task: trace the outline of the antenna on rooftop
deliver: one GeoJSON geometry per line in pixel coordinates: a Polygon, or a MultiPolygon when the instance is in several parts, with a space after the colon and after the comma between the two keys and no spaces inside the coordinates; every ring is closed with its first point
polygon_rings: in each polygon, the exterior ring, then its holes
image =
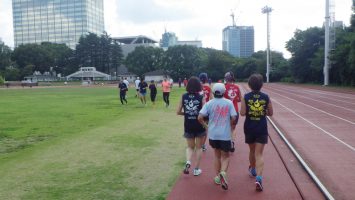
{"type": "Polygon", "coordinates": [[[232,26],[236,26],[235,20],[235,16],[233,11],[232,9],[230,17],[231,15],[232,18],[232,26]]]}

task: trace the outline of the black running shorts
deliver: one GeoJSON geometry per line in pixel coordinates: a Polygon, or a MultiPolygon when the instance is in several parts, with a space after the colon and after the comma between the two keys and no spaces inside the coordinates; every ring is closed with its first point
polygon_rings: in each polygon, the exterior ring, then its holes
{"type": "Polygon", "coordinates": [[[225,152],[230,152],[231,148],[232,148],[231,141],[229,140],[226,141],[222,140],[213,140],[209,139],[209,143],[212,148],[221,150],[225,152]]]}

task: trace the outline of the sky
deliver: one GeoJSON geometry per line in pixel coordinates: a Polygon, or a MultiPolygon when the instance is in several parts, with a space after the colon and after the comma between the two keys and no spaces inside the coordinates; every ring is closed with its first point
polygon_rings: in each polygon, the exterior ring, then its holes
{"type": "MultiPolygon", "coordinates": [[[[266,30],[267,20],[266,15],[261,13],[261,9],[267,5],[273,9],[270,15],[270,50],[282,52],[286,58],[290,57],[290,53],[285,48],[286,42],[292,38],[296,29],[305,30],[313,26],[321,27],[324,21],[325,15],[325,0],[211,0],[104,0],[105,29],[111,37],[120,37],[140,35],[144,35],[159,41],[165,31],[174,32],[179,40],[201,40],[204,47],[212,48],[222,50],[222,29],[233,24],[231,14],[233,12],[235,16],[235,21],[238,26],[254,26],[255,36],[255,51],[265,50],[267,43],[266,30]]],[[[0,38],[10,47],[14,46],[13,36],[12,13],[12,0],[0,0],[0,38]]],[[[346,26],[350,25],[351,8],[352,0],[329,0],[334,3],[335,20],[343,21],[346,26]]]]}

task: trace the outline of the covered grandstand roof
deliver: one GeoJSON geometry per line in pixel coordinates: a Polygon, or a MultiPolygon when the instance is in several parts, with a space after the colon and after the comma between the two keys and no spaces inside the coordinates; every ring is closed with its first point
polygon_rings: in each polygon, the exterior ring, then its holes
{"type": "Polygon", "coordinates": [[[113,39],[117,41],[122,44],[137,44],[154,43],[159,43],[153,39],[150,38],[146,36],[140,35],[139,36],[135,36],[121,37],[114,37],[113,39]]]}

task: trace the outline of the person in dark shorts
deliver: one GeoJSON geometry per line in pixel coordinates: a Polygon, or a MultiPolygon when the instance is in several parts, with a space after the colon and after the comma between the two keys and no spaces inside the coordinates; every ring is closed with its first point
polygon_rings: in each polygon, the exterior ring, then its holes
{"type": "Polygon", "coordinates": [[[273,116],[273,109],[270,97],[266,94],[260,91],[263,85],[263,79],[262,75],[258,74],[253,74],[249,77],[248,84],[252,91],[244,95],[244,98],[242,99],[240,115],[246,117],[244,125],[245,141],[249,146],[249,162],[250,162],[248,170],[251,177],[256,177],[256,190],[261,191],[263,190],[262,179],[262,175],[264,166],[263,155],[264,146],[268,141],[268,136],[267,123],[266,116],[273,116]]]}
{"type": "Polygon", "coordinates": [[[231,125],[235,123],[238,114],[235,110],[233,104],[230,100],[224,98],[223,96],[226,90],[225,85],[221,83],[217,83],[213,86],[212,91],[214,98],[204,105],[199,114],[198,119],[203,126],[208,129],[209,144],[214,150],[215,157],[214,160],[214,165],[216,172],[216,177],[214,178],[214,182],[221,185],[223,189],[228,190],[227,173],[229,163],[230,151],[232,146],[231,143],[232,138],[231,125]],[[203,118],[208,117],[208,125],[203,118]]]}
{"type": "Polygon", "coordinates": [[[157,90],[156,85],[154,81],[155,80],[151,80],[150,85],[149,83],[150,96],[152,104],[155,105],[155,101],[157,93],[157,90]]]}
{"type": "Polygon", "coordinates": [[[189,174],[189,169],[191,165],[191,159],[194,151],[196,155],[196,162],[195,167],[193,171],[193,175],[196,176],[200,175],[203,172],[200,168],[200,161],[202,153],[202,144],[203,138],[206,134],[206,130],[199,122],[197,118],[202,107],[204,103],[203,96],[198,93],[202,90],[202,85],[197,77],[191,77],[188,82],[186,88],[187,93],[183,94],[178,105],[177,110],[177,115],[184,115],[184,136],[187,142],[186,155],[186,161],[184,171],[183,169],[184,174],[189,174]]]}
{"type": "Polygon", "coordinates": [[[144,78],[141,78],[141,81],[138,85],[139,89],[140,99],[143,105],[146,105],[146,96],[148,84],[145,82],[144,78]]]}
{"type": "Polygon", "coordinates": [[[120,93],[120,100],[123,106],[124,102],[127,104],[126,95],[127,90],[128,92],[128,88],[126,84],[121,80],[120,81],[118,86],[120,93]]]}

